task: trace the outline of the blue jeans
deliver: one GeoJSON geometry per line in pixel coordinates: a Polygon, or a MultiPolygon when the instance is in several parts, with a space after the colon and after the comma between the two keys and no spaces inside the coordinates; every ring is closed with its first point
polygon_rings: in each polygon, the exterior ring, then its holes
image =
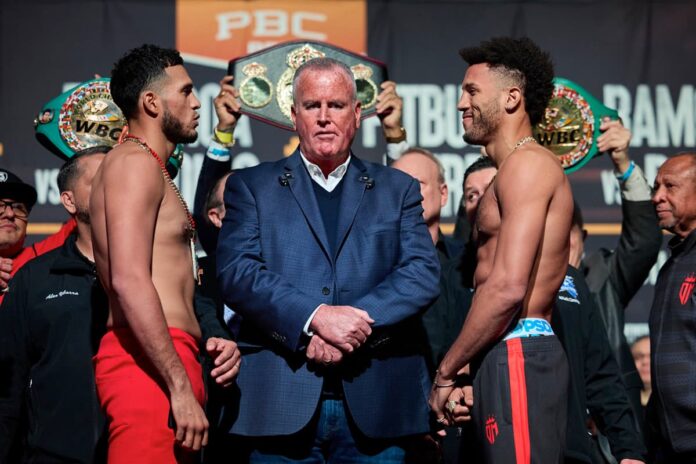
{"type": "Polygon", "coordinates": [[[298,433],[285,437],[261,437],[252,439],[250,444],[252,448],[249,458],[249,463],[256,464],[297,463],[322,463],[339,464],[354,463],[403,464],[405,459],[405,450],[399,445],[400,439],[374,439],[364,436],[347,416],[343,400],[325,399],[321,401],[319,413],[308,425],[298,433]]]}

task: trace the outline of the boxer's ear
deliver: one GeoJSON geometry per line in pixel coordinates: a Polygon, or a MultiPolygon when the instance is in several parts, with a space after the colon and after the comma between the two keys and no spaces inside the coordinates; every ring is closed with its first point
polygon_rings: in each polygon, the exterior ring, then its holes
{"type": "Polygon", "coordinates": [[[162,102],[158,94],[151,90],[146,90],[141,94],[140,99],[141,108],[142,107],[146,114],[156,117],[161,111],[162,102]]]}
{"type": "Polygon", "coordinates": [[[518,87],[511,87],[507,89],[506,95],[505,106],[505,110],[509,113],[515,112],[522,102],[523,95],[521,89],[518,87]]]}

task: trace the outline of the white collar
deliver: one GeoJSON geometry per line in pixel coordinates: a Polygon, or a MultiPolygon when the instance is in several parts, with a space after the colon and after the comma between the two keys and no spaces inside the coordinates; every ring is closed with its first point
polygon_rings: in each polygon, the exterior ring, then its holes
{"type": "Polygon", "coordinates": [[[300,152],[301,158],[309,173],[312,180],[327,191],[332,192],[341,181],[347,171],[351,158],[351,154],[347,157],[346,161],[337,167],[325,178],[324,175],[320,167],[317,165],[311,162],[300,152]]]}

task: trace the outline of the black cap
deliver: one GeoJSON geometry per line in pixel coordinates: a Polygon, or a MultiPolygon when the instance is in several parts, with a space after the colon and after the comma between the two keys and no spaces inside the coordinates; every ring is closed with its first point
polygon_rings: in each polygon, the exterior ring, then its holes
{"type": "Polygon", "coordinates": [[[33,186],[22,181],[18,176],[7,170],[0,168],[0,198],[5,198],[10,199],[24,203],[28,209],[32,208],[36,202],[37,198],[37,193],[33,186]]]}

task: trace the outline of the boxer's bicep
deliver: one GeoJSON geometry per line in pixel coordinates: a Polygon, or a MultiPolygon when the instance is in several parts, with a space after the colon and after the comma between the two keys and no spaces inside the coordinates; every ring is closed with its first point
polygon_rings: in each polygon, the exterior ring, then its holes
{"type": "Polygon", "coordinates": [[[104,181],[104,197],[107,238],[111,281],[117,281],[124,275],[140,279],[150,280],[154,234],[158,213],[164,193],[164,181],[158,166],[149,158],[125,155],[123,160],[113,164],[104,181]],[[124,176],[118,176],[119,171],[128,173],[124,176]],[[123,162],[123,171],[117,168],[123,162]]]}
{"type": "MultiPolygon", "coordinates": [[[[544,160],[525,160],[525,163],[516,163],[515,168],[514,179],[506,173],[499,174],[496,187],[496,192],[499,203],[501,221],[493,269],[503,272],[508,283],[512,285],[517,284],[526,287],[532,274],[542,244],[548,211],[555,187],[548,176],[544,174],[544,160]]],[[[508,162],[518,161],[511,158],[508,162]]]]}

